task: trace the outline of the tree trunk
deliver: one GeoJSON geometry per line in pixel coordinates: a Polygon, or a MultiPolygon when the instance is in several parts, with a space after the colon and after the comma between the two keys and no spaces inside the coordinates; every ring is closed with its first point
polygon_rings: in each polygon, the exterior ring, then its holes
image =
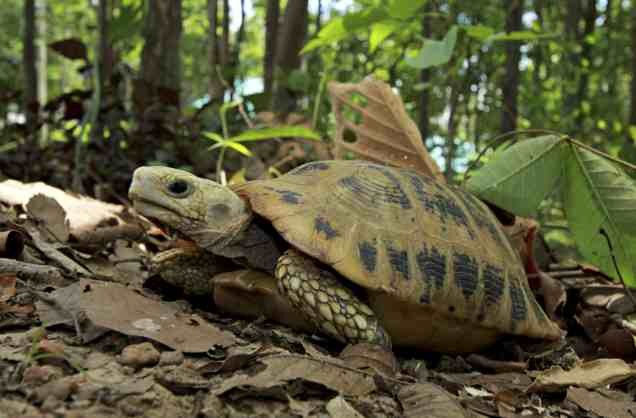
{"type": "Polygon", "coordinates": [[[181,62],[180,57],[180,42],[182,30],[181,7],[181,0],[148,0],[143,30],[144,44],[141,57],[140,76],[134,83],[133,100],[140,136],[133,139],[134,145],[130,149],[131,158],[141,161],[154,157],[157,141],[173,141],[179,115],[180,103],[181,62]]]}
{"type": "Polygon", "coordinates": [[[268,101],[271,100],[273,90],[274,72],[277,38],[279,26],[280,4],[280,0],[266,0],[266,7],[265,25],[266,31],[265,37],[264,68],[264,92],[268,101]]]}
{"type": "MultiPolygon", "coordinates": [[[[520,75],[519,67],[520,55],[520,42],[510,41],[506,43],[506,56],[505,73],[502,84],[502,108],[500,132],[504,133],[516,130],[516,123],[518,115],[518,110],[517,103],[520,75]]],[[[505,25],[505,30],[507,33],[521,30],[522,22],[523,4],[523,0],[504,0],[503,4],[507,7],[507,15],[505,25]]]]}
{"type": "MultiPolygon", "coordinates": [[[[631,37],[631,71],[630,94],[630,102],[629,125],[636,127],[636,0],[631,0],[631,32],[630,30],[631,37]]],[[[630,142],[631,143],[635,142],[634,141],[633,137],[630,142]]]]}
{"type": "Polygon", "coordinates": [[[181,0],[149,0],[148,5],[148,13],[145,20],[144,29],[144,45],[141,60],[141,78],[153,87],[171,90],[175,93],[165,104],[179,106],[178,96],[181,78],[180,41],[182,30],[181,7],[181,0]]]}
{"type": "Polygon", "coordinates": [[[221,79],[220,44],[217,33],[218,25],[218,0],[208,0],[207,7],[209,25],[208,42],[208,52],[209,82],[208,91],[211,103],[222,103],[225,91],[223,80],[221,79]]]}
{"type": "MultiPolygon", "coordinates": [[[[430,88],[428,88],[428,83],[430,82],[431,72],[429,68],[420,70],[420,82],[427,87],[420,92],[419,100],[418,119],[418,124],[421,136],[423,142],[426,143],[426,140],[430,134],[429,129],[430,107],[430,88]]],[[[430,9],[427,2],[426,9],[422,19],[422,36],[425,38],[431,38],[431,30],[430,19],[428,15],[430,9]]]]}
{"type": "Polygon", "coordinates": [[[307,32],[308,16],[308,0],[296,0],[292,1],[288,1],[285,11],[282,28],[278,40],[275,63],[275,83],[274,90],[273,111],[281,113],[289,113],[295,110],[296,106],[296,101],[295,92],[290,89],[287,84],[287,78],[292,71],[300,68],[301,60],[300,51],[304,43],[307,32]]]}
{"type": "Polygon", "coordinates": [[[35,0],[25,0],[24,5],[24,22],[23,45],[22,58],[24,75],[23,98],[23,107],[26,118],[27,131],[31,132],[36,129],[38,110],[38,91],[37,87],[38,83],[36,61],[35,39],[36,35],[35,0]]]}
{"type": "MultiPolygon", "coordinates": [[[[101,110],[101,104],[105,96],[107,85],[110,79],[112,66],[111,59],[109,36],[109,11],[108,0],[99,0],[97,11],[98,33],[98,39],[97,78],[96,82],[98,107],[96,108],[101,110]]],[[[91,128],[91,132],[90,136],[92,141],[99,141],[103,136],[103,126],[102,119],[98,115],[95,121],[91,128]]],[[[115,141],[111,141],[111,146],[118,146],[115,141]]]]}
{"type": "Polygon", "coordinates": [[[229,69],[230,70],[229,83],[231,86],[235,86],[235,81],[239,73],[240,53],[241,47],[245,37],[245,0],[240,0],[241,14],[241,19],[239,29],[238,29],[233,49],[232,50],[229,69]]]}
{"type": "Polygon", "coordinates": [[[229,0],[223,0],[223,9],[222,32],[222,37],[223,41],[221,51],[221,63],[225,70],[229,64],[230,58],[230,11],[229,0]]]}
{"type": "Polygon", "coordinates": [[[596,20],[598,16],[598,12],[596,6],[596,0],[587,0],[587,4],[583,15],[585,23],[583,33],[578,35],[579,42],[581,46],[581,57],[579,62],[587,62],[587,65],[580,65],[580,74],[577,92],[577,101],[579,108],[576,120],[576,127],[579,132],[584,131],[584,122],[587,115],[584,115],[582,110],[581,105],[587,98],[587,93],[589,77],[590,72],[593,71],[592,54],[592,44],[587,41],[587,36],[594,32],[596,20]]]}

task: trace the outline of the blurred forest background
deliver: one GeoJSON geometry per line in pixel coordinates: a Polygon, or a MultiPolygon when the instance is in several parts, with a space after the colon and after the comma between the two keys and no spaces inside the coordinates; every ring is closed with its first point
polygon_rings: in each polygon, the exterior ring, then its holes
{"type": "MultiPolygon", "coordinates": [[[[564,133],[610,154],[631,161],[636,160],[636,1],[623,0],[496,0],[486,1],[384,0],[4,0],[0,20],[0,153],[0,176],[28,181],[39,180],[112,200],[125,192],[133,168],[142,163],[160,163],[189,169],[201,175],[215,172],[220,151],[208,149],[217,141],[258,126],[300,125],[318,132],[326,144],[333,133],[334,121],[325,88],[327,81],[358,82],[369,75],[388,82],[402,98],[411,117],[416,121],[426,145],[449,179],[460,173],[489,141],[501,134],[520,129],[549,129],[564,133]]],[[[231,143],[223,166],[230,174],[245,166],[250,149],[264,167],[281,161],[280,141],[231,143]]],[[[326,157],[328,150],[303,142],[301,152],[284,151],[301,161],[326,157]]]]}

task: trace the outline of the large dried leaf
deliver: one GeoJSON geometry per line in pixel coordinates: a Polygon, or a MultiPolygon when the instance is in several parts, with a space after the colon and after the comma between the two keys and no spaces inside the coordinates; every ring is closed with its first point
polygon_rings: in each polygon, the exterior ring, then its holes
{"type": "Polygon", "coordinates": [[[85,231],[92,231],[100,224],[123,223],[119,215],[125,210],[123,206],[103,202],[84,196],[74,195],[41,182],[31,183],[24,183],[13,180],[8,180],[0,183],[0,201],[9,205],[26,205],[33,196],[41,194],[56,200],[65,212],[72,235],[79,235],[85,231]]]}
{"type": "Polygon", "coordinates": [[[456,398],[437,385],[430,383],[416,383],[404,387],[399,391],[398,396],[404,411],[404,417],[457,418],[471,418],[476,416],[473,413],[464,409],[456,398]]]}
{"type": "Polygon", "coordinates": [[[591,412],[601,417],[612,418],[633,418],[636,411],[636,401],[625,399],[614,399],[604,394],[597,392],[575,387],[570,387],[567,391],[567,399],[575,403],[584,410],[591,412]]]}
{"type": "Polygon", "coordinates": [[[193,353],[204,352],[215,346],[228,347],[237,343],[237,339],[233,334],[219,329],[196,315],[181,314],[173,305],[144,297],[131,289],[119,284],[83,279],[78,283],[57,291],[51,297],[55,302],[54,307],[38,301],[38,309],[46,327],[61,323],[74,323],[78,325],[78,318],[87,318],[90,322],[82,324],[83,330],[77,330],[85,332],[87,326],[92,330],[91,335],[82,335],[86,339],[91,339],[100,334],[99,330],[110,329],[129,335],[145,337],[159,342],[173,349],[193,353]]]}
{"type": "Polygon", "coordinates": [[[565,387],[573,385],[590,389],[601,387],[620,382],[632,377],[636,376],[636,366],[628,364],[622,360],[618,359],[599,359],[593,361],[582,363],[570,370],[564,370],[560,367],[554,367],[539,374],[529,390],[534,391],[558,391],[565,387]]]}
{"type": "Polygon", "coordinates": [[[330,82],[328,87],[337,124],[336,129],[334,155],[341,160],[350,152],[360,158],[395,166],[411,168],[444,181],[440,169],[428,153],[415,123],[410,119],[399,96],[394,93],[388,84],[372,78],[367,78],[359,84],[330,82]]]}
{"type": "Polygon", "coordinates": [[[330,362],[296,354],[277,354],[257,360],[266,367],[255,374],[242,374],[238,373],[225,380],[217,387],[212,389],[213,394],[220,395],[234,388],[242,386],[250,386],[259,389],[266,389],[282,385],[293,380],[298,379],[321,384],[341,394],[352,396],[359,396],[372,392],[376,387],[371,375],[342,365],[336,362],[330,362]]]}

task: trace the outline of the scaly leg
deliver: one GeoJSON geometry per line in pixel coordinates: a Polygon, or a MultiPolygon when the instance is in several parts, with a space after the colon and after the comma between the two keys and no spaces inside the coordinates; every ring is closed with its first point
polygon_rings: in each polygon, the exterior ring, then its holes
{"type": "Polygon", "coordinates": [[[321,268],[309,257],[296,250],[291,249],[284,253],[278,260],[275,273],[281,293],[289,298],[293,306],[300,310],[318,328],[330,336],[347,343],[356,343],[365,342],[377,344],[390,349],[391,341],[389,336],[379,323],[373,311],[347,288],[330,272],[321,268]]]}

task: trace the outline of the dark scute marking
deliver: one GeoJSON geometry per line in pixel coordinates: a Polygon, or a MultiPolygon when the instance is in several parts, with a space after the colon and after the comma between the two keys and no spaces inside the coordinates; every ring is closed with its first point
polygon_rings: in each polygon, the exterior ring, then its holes
{"type": "Polygon", "coordinates": [[[464,254],[455,254],[453,258],[455,280],[457,285],[461,290],[465,297],[467,298],[474,294],[478,283],[478,264],[474,258],[464,254]]]}
{"type": "Polygon", "coordinates": [[[319,233],[324,233],[327,240],[329,240],[339,235],[337,231],[332,227],[328,220],[322,217],[323,216],[319,216],[315,218],[314,226],[315,230],[319,233]]]}
{"type": "Polygon", "coordinates": [[[444,254],[439,253],[437,249],[433,247],[430,251],[426,248],[423,248],[416,256],[416,262],[421,273],[421,277],[425,284],[430,287],[431,280],[437,289],[441,289],[443,287],[446,276],[446,258],[444,254]]]}
{"type": "Polygon", "coordinates": [[[364,204],[369,206],[376,207],[381,203],[396,204],[405,209],[411,208],[410,202],[402,189],[397,189],[394,187],[387,187],[386,183],[381,183],[369,178],[358,176],[348,176],[338,180],[338,185],[357,195],[358,199],[364,204]]]}
{"type": "Polygon", "coordinates": [[[483,271],[484,295],[484,302],[485,307],[489,307],[498,303],[503,295],[504,287],[504,283],[503,270],[487,263],[483,271]]]}
{"type": "Polygon", "coordinates": [[[281,200],[287,203],[292,204],[299,204],[301,201],[302,194],[301,194],[297,192],[286,190],[276,190],[280,195],[281,196],[281,200]]]}
{"type": "Polygon", "coordinates": [[[363,265],[368,272],[374,272],[376,268],[377,256],[377,250],[373,243],[367,241],[363,241],[358,246],[359,250],[359,254],[363,265]]]}
{"type": "Polygon", "coordinates": [[[390,263],[394,271],[398,271],[407,279],[411,278],[410,274],[407,251],[400,250],[393,247],[389,245],[387,247],[387,251],[390,263]]]}
{"type": "Polygon", "coordinates": [[[463,226],[467,231],[471,239],[475,239],[476,235],[469,226],[466,215],[463,210],[456,202],[453,195],[445,192],[443,187],[439,185],[431,179],[410,172],[406,172],[417,199],[420,203],[422,208],[437,215],[444,224],[450,218],[458,225],[463,226]]]}
{"type": "Polygon", "coordinates": [[[476,223],[478,228],[487,231],[492,237],[495,242],[501,245],[503,245],[500,234],[498,233],[499,227],[494,222],[485,209],[480,203],[481,203],[476,197],[469,193],[459,189],[455,189],[455,194],[463,201],[476,223]]]}
{"type": "Polygon", "coordinates": [[[511,316],[514,327],[514,322],[519,321],[524,321],[527,317],[527,307],[524,292],[522,288],[518,284],[517,280],[511,277],[510,283],[511,311],[511,316]]]}
{"type": "Polygon", "coordinates": [[[326,163],[322,162],[312,162],[303,165],[293,170],[288,173],[290,175],[303,175],[311,172],[318,171],[324,171],[329,169],[330,165],[326,163]]]}
{"type": "Polygon", "coordinates": [[[391,183],[391,187],[387,187],[385,183],[378,183],[374,184],[371,182],[367,182],[371,185],[384,189],[384,194],[380,194],[378,198],[388,203],[398,204],[400,206],[404,209],[411,209],[411,203],[403,188],[400,180],[391,169],[380,165],[370,164],[366,167],[379,172],[391,183]]]}

